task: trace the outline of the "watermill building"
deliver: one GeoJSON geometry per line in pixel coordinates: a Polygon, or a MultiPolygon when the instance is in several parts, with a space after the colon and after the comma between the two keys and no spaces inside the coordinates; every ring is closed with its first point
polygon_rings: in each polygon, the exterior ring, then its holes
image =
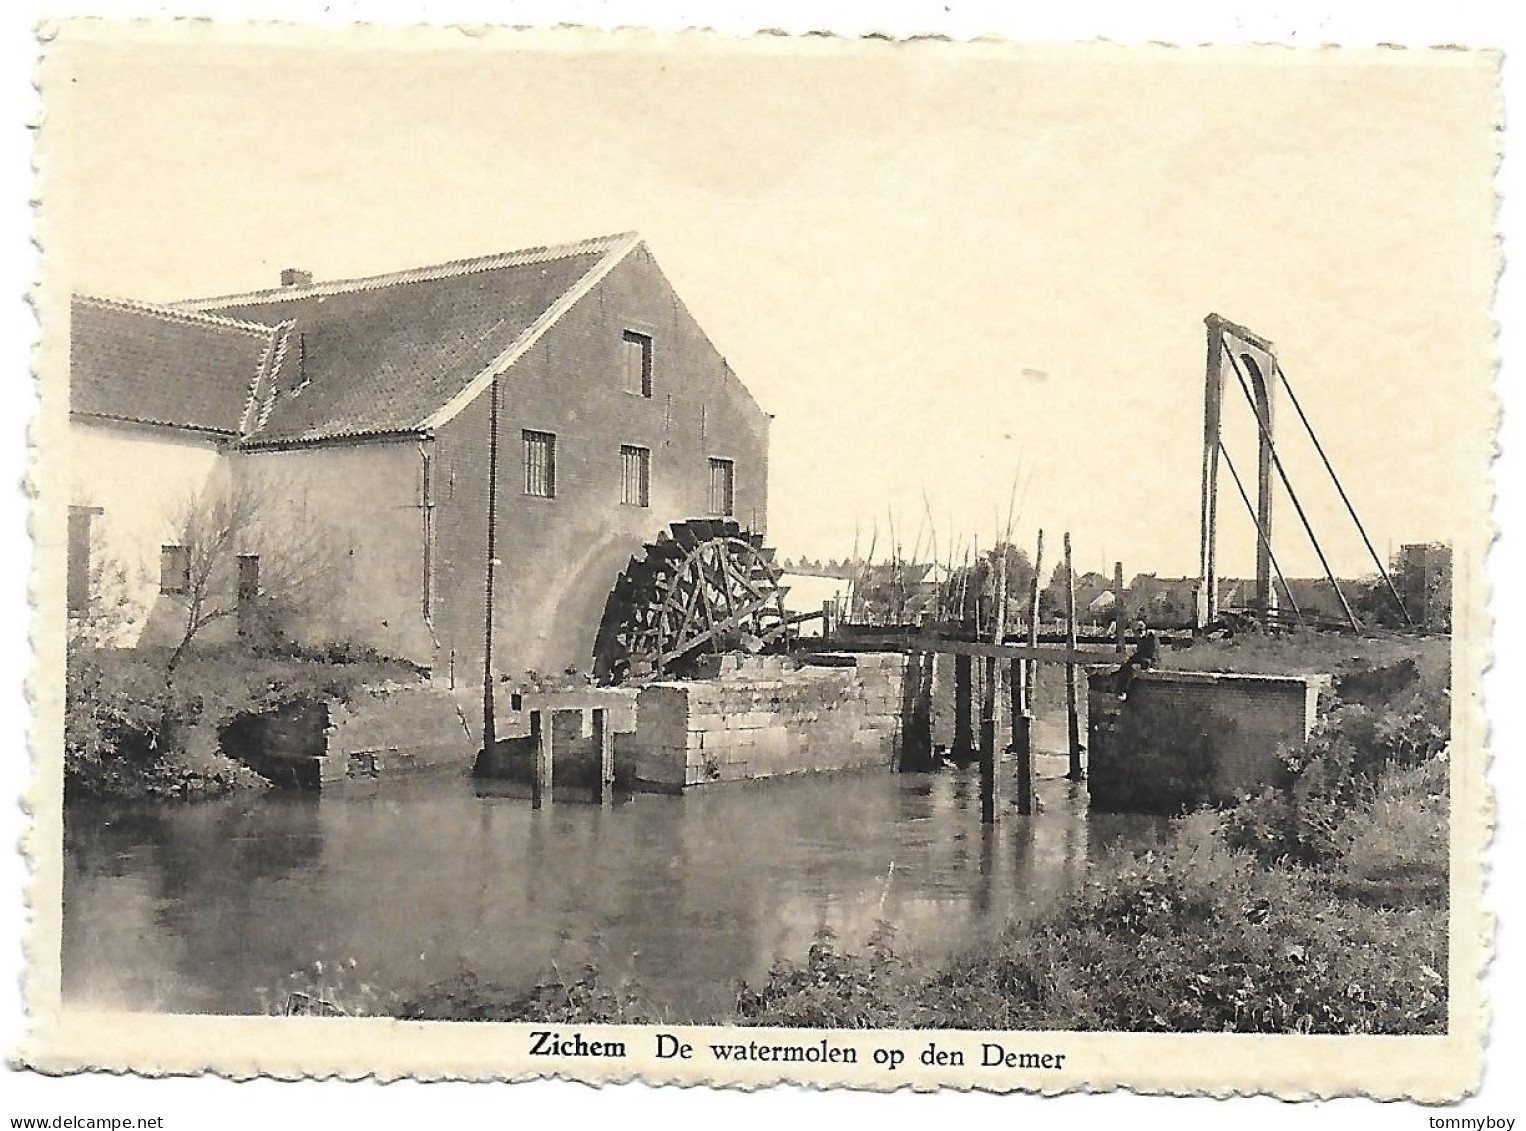
{"type": "Polygon", "coordinates": [[[342,578],[335,599],[307,617],[298,631],[313,642],[347,640],[414,662],[457,687],[479,684],[490,634],[496,672],[587,670],[610,595],[633,555],[675,521],[728,521],[759,538],[767,528],[768,417],[685,307],[640,236],[625,234],[346,281],[325,282],[291,269],[268,291],[162,305],[76,296],[73,304],[69,462],[71,605],[84,602],[94,555],[111,554],[150,613],[135,639],[148,640],[177,613],[172,501],[217,475],[252,475],[276,467],[290,488],[286,500],[333,536],[342,578]]]}

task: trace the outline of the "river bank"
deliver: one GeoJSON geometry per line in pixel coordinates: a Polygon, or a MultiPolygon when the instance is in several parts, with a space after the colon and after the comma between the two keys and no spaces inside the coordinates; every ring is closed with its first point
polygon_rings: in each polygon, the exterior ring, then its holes
{"type": "Polygon", "coordinates": [[[342,649],[314,652],[267,653],[231,645],[189,651],[171,671],[169,649],[117,649],[71,646],[66,674],[64,775],[66,799],[189,801],[269,788],[270,782],[248,767],[222,753],[222,730],[239,718],[327,697],[345,701],[363,687],[418,680],[418,672],[409,665],[342,649]]]}

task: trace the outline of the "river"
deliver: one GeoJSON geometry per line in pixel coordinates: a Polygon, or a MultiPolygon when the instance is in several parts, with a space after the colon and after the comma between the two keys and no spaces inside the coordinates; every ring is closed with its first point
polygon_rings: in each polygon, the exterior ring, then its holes
{"type": "Polygon", "coordinates": [[[70,1005],[157,1011],[235,1013],[259,1011],[258,987],[276,987],[315,960],[349,961],[384,987],[408,991],[468,968],[485,980],[527,986],[553,963],[572,971],[591,961],[613,977],[633,975],[674,1021],[707,1021],[728,1011],[737,979],[760,980],[777,955],[800,960],[822,927],[856,950],[882,918],[895,926],[897,951],[939,956],[1047,905],[1082,882],[1088,865],[1110,851],[1152,843],[1165,833],[1158,819],[1086,813],[1084,789],[1063,779],[1064,759],[1036,758],[1036,790],[1043,810],[1024,819],[1005,798],[994,830],[982,830],[974,769],[929,774],[845,773],[703,787],[684,796],[634,795],[605,810],[566,796],[541,811],[500,788],[454,776],[423,776],[325,796],[284,791],[185,805],[70,805],[65,836],[63,991],[70,1005]]]}

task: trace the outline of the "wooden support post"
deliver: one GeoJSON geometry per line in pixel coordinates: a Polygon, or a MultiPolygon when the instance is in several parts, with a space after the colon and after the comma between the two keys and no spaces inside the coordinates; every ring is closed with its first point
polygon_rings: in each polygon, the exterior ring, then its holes
{"type": "Polygon", "coordinates": [[[607,708],[593,708],[592,713],[592,727],[600,758],[599,791],[599,799],[602,806],[608,807],[612,805],[615,775],[613,733],[609,723],[607,708]]]}
{"type": "Polygon", "coordinates": [[[539,808],[541,804],[541,777],[540,770],[543,746],[545,741],[543,734],[545,721],[541,709],[532,709],[529,713],[529,723],[532,752],[531,781],[532,789],[532,808],[539,808]]]}
{"type": "Polygon", "coordinates": [[[984,659],[979,744],[979,757],[981,786],[982,822],[988,824],[995,822],[995,752],[997,663],[993,656],[984,659]]]}
{"type": "MultiPolygon", "coordinates": [[[[1043,530],[1038,531],[1036,552],[1033,564],[1034,573],[1031,585],[1028,633],[1028,647],[1037,649],[1038,645],[1041,589],[1042,583],[1041,575],[1043,564],[1043,530]]],[[[1023,710],[1032,712],[1034,700],[1034,691],[1037,672],[1037,660],[1031,660],[1024,666],[1023,695],[1023,710]]]]}
{"type": "MultiPolygon", "coordinates": [[[[1082,778],[1081,752],[1075,664],[1068,661],[1065,668],[1068,727],[1069,778],[1075,782],[1082,778]]],[[[1077,639],[1074,574],[1070,533],[1066,531],[1063,540],[1064,560],[1066,579],[1066,612],[1067,646],[1073,652],[1077,647],[1077,639]]]]}
{"type": "Polygon", "coordinates": [[[955,714],[953,742],[951,756],[956,763],[963,765],[972,760],[975,754],[972,721],[972,677],[973,657],[956,654],[954,660],[954,682],[955,714]]]}
{"type": "Polygon", "coordinates": [[[1217,479],[1220,453],[1222,402],[1224,383],[1224,347],[1223,320],[1211,313],[1206,319],[1207,342],[1201,508],[1200,587],[1195,609],[1195,628],[1202,629],[1214,621],[1218,613],[1217,568],[1216,556],[1217,536],[1217,479]]]}
{"type": "Polygon", "coordinates": [[[908,656],[907,687],[909,702],[907,706],[905,727],[903,732],[900,768],[903,772],[923,772],[934,768],[931,717],[931,705],[933,685],[933,669],[937,655],[927,652],[915,652],[908,656]]]}
{"type": "Polygon", "coordinates": [[[1009,708],[1011,735],[1011,750],[1015,752],[1019,737],[1020,718],[1025,710],[1024,701],[1024,691],[1022,685],[1022,673],[1025,666],[1024,661],[1014,659],[1009,661],[1009,708]]]}
{"type": "Polygon", "coordinates": [[[1032,715],[1026,711],[1014,717],[1014,743],[1017,760],[1017,789],[1018,811],[1020,815],[1031,815],[1033,797],[1031,731],[1032,715]]]}
{"type": "Polygon", "coordinates": [[[998,667],[995,657],[984,657],[982,665],[981,696],[981,705],[979,727],[979,750],[982,758],[994,752],[996,725],[998,677],[998,667]]]}
{"type": "Polygon", "coordinates": [[[535,762],[532,786],[532,808],[538,809],[552,801],[554,750],[555,711],[548,709],[531,711],[531,732],[535,742],[535,762]]]}
{"type": "Polygon", "coordinates": [[[1123,567],[1121,562],[1116,562],[1114,573],[1114,589],[1115,601],[1114,605],[1115,623],[1115,650],[1120,654],[1125,653],[1128,616],[1128,611],[1124,603],[1123,567]]]}

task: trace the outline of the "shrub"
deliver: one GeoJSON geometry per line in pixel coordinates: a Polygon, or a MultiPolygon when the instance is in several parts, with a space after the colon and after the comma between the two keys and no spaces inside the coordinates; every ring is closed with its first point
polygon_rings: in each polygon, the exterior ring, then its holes
{"type": "Polygon", "coordinates": [[[1220,745],[1234,728],[1234,722],[1200,706],[1185,706],[1141,698],[1126,703],[1097,753],[1097,763],[1107,760],[1106,772],[1098,769],[1093,775],[1092,805],[1101,811],[1125,807],[1128,811],[1174,815],[1212,799],[1220,745]]]}
{"type": "Polygon", "coordinates": [[[803,963],[777,959],[763,984],[757,989],[739,985],[735,1008],[741,1021],[772,1025],[818,1028],[877,1028],[902,1026],[901,1005],[906,993],[905,964],[893,953],[893,928],[882,920],[868,939],[864,955],[845,953],[837,949],[835,935],[828,927],[820,930],[803,963]]]}
{"type": "Polygon", "coordinates": [[[433,984],[398,1005],[393,1013],[402,1019],[495,1022],[535,1022],[551,1024],[642,1024],[663,1020],[633,978],[610,984],[592,961],[582,966],[576,974],[568,975],[555,966],[527,991],[480,980],[474,973],[464,970],[449,979],[433,984]]]}
{"type": "Polygon", "coordinates": [[[307,967],[289,975],[285,983],[276,989],[256,987],[261,1013],[279,1016],[391,1016],[397,1009],[396,994],[381,991],[373,982],[362,979],[355,958],[340,962],[315,961],[307,967]]]}

